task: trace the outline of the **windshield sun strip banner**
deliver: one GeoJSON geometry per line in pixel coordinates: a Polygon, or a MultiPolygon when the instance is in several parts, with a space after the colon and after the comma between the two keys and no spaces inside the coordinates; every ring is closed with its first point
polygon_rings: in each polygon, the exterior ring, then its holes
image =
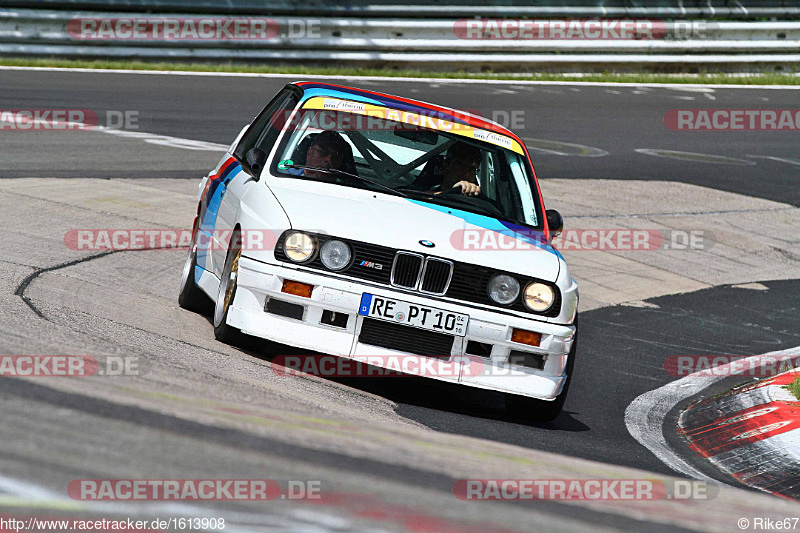
{"type": "Polygon", "coordinates": [[[320,96],[308,99],[303,105],[303,109],[318,110],[333,110],[364,115],[380,119],[404,123],[444,132],[455,134],[465,137],[482,141],[511,150],[521,155],[525,155],[521,145],[515,140],[507,136],[481,129],[468,125],[450,121],[437,117],[360,102],[320,96]]]}
{"type": "Polygon", "coordinates": [[[317,96],[350,100],[355,100],[400,110],[405,110],[415,112],[422,108],[431,116],[451,119],[458,123],[465,124],[470,123],[464,120],[466,113],[463,118],[459,118],[460,113],[455,110],[445,108],[424,102],[419,102],[401,97],[383,94],[363,89],[358,89],[336,85],[305,82],[297,83],[305,89],[306,99],[317,96]]]}

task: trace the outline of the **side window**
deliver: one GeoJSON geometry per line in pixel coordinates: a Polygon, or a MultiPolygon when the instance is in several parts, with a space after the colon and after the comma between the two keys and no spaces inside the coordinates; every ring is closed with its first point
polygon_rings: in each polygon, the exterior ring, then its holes
{"type": "Polygon", "coordinates": [[[252,147],[257,147],[268,153],[281,131],[288,118],[290,112],[296,105],[298,101],[298,96],[295,89],[285,88],[265,107],[242,137],[233,154],[240,162],[244,160],[245,155],[252,147]]]}

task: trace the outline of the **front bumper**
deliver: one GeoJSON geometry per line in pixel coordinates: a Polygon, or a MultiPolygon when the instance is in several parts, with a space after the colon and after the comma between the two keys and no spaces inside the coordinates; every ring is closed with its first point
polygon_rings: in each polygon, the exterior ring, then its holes
{"type": "MultiPolygon", "coordinates": [[[[244,257],[240,258],[236,297],[228,314],[228,324],[249,334],[296,347],[354,359],[362,359],[366,356],[398,356],[430,359],[424,355],[410,355],[387,346],[377,346],[359,341],[364,318],[357,313],[364,292],[384,297],[469,315],[469,323],[465,337],[454,336],[450,358],[461,370],[440,375],[425,375],[437,379],[552,401],[560,393],[566,379],[564,372],[575,333],[575,326],[554,324],[495,311],[431,298],[365,282],[345,280],[319,273],[285,266],[268,264],[244,257]],[[293,318],[265,311],[269,299],[302,306],[302,312],[293,318]],[[310,299],[280,292],[286,279],[314,285],[310,299]],[[513,328],[541,333],[541,341],[538,347],[510,341],[513,328]],[[322,323],[324,311],[346,314],[349,318],[343,327],[322,323]],[[511,355],[517,362],[521,360],[536,361],[539,368],[508,363],[511,355]],[[481,356],[475,355],[475,346],[481,346],[481,356]],[[480,363],[470,367],[469,361],[480,363]]],[[[407,328],[411,336],[420,333],[412,328],[387,322],[395,327],[407,328]]],[[[380,366],[375,358],[369,363],[380,366]]],[[[448,354],[436,354],[438,359],[448,354]]]]}

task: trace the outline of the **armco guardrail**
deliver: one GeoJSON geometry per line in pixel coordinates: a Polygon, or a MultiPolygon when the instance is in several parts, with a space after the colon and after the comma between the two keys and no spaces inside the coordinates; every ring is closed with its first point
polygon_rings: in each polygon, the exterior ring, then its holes
{"type": "Polygon", "coordinates": [[[161,13],[165,12],[270,15],[287,15],[365,17],[440,18],[459,17],[610,17],[621,18],[626,17],[744,19],[768,17],[800,17],[800,8],[795,0],[548,0],[544,2],[533,2],[528,0],[402,0],[398,2],[389,0],[105,0],[0,0],[0,7],[114,11],[161,13]]]}
{"type": "Polygon", "coordinates": [[[409,19],[310,17],[245,17],[185,15],[150,15],[135,13],[77,12],[44,10],[0,9],[0,54],[12,55],[163,60],[230,60],[351,65],[510,70],[619,69],[668,68],[675,70],[702,68],[718,70],[795,69],[800,62],[800,21],[765,22],[629,20],[638,32],[625,34],[619,24],[609,20],[602,22],[551,20],[523,21],[518,19],[507,23],[492,19],[409,19]],[[262,32],[242,36],[226,31],[204,35],[174,33],[157,32],[166,19],[178,29],[196,26],[203,20],[219,29],[222,21],[239,22],[262,32]],[[141,35],[133,35],[134,23],[140,23],[141,35]]]}

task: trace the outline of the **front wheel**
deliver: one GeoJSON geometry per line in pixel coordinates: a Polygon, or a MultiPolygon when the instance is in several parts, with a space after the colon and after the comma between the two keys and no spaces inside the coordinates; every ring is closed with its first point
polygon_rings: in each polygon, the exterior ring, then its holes
{"type": "Polygon", "coordinates": [[[572,377],[575,360],[575,356],[577,349],[577,315],[575,320],[576,330],[571,349],[568,355],[568,359],[565,371],[566,371],[567,377],[561,392],[555,400],[549,401],[540,400],[513,394],[504,394],[506,410],[508,414],[516,418],[541,422],[550,422],[556,419],[561,412],[565,403],[572,377]]]}
{"type": "Polygon", "coordinates": [[[221,279],[214,312],[214,334],[217,340],[227,343],[233,343],[240,332],[227,324],[228,312],[234,300],[237,286],[238,268],[241,255],[241,236],[237,229],[232,236],[221,279]]]}
{"type": "Polygon", "coordinates": [[[178,300],[180,307],[195,312],[206,314],[210,305],[209,299],[196,284],[195,278],[197,266],[197,246],[196,242],[198,229],[196,226],[193,232],[193,237],[189,247],[189,252],[186,259],[183,270],[179,296],[178,300]]]}

